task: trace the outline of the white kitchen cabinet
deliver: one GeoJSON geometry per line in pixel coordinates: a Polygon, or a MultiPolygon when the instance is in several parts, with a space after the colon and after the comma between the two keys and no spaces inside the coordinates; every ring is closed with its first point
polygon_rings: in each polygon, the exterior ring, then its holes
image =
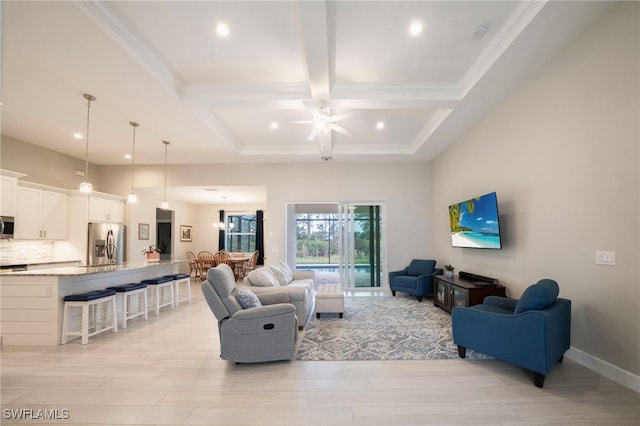
{"type": "Polygon", "coordinates": [[[102,197],[94,196],[89,196],[89,221],[95,221],[120,223],[124,223],[124,201],[102,197]]]}
{"type": "Polygon", "coordinates": [[[0,204],[0,216],[15,216],[16,203],[17,197],[17,179],[12,177],[4,176],[0,176],[0,193],[1,197],[0,204]]]}
{"type": "Polygon", "coordinates": [[[18,186],[17,191],[16,216],[14,234],[14,239],[38,239],[57,240],[66,239],[67,235],[68,201],[68,197],[66,194],[27,187],[18,186]]]}
{"type": "Polygon", "coordinates": [[[0,216],[10,216],[12,217],[16,215],[17,194],[18,180],[27,175],[22,173],[4,169],[0,169],[0,216]]]}

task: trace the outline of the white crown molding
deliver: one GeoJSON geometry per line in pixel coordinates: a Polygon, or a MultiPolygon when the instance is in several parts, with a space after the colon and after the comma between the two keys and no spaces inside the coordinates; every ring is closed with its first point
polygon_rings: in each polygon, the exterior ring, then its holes
{"type": "Polygon", "coordinates": [[[412,153],[415,153],[431,136],[437,129],[446,119],[453,110],[454,109],[444,109],[444,108],[436,111],[430,118],[426,124],[416,138],[411,144],[412,148],[412,153]]]}
{"type": "Polygon", "coordinates": [[[301,101],[310,99],[311,93],[306,83],[250,83],[248,84],[234,84],[222,85],[200,84],[192,84],[184,85],[179,93],[181,100],[187,102],[213,104],[218,104],[232,102],[260,102],[271,103],[275,102],[283,105],[287,105],[293,102],[296,110],[302,107],[301,101]]]}
{"type": "Polygon", "coordinates": [[[171,69],[166,65],[150,47],[139,38],[129,29],[115,12],[108,6],[107,2],[100,0],[79,0],[74,1],[75,5],[91,18],[113,39],[133,57],[137,61],[153,75],[174,91],[178,93],[182,85],[181,81],[177,78],[171,69]]]}
{"type": "Polygon", "coordinates": [[[457,101],[462,98],[462,93],[456,85],[448,84],[418,83],[387,83],[367,82],[361,83],[351,82],[335,83],[330,96],[332,100],[343,99],[362,99],[385,100],[418,100],[457,101]]]}
{"type": "Polygon", "coordinates": [[[226,144],[230,146],[233,150],[237,151],[242,148],[242,144],[229,128],[217,117],[208,110],[197,109],[193,110],[194,114],[209,128],[218,134],[226,144]]]}
{"type": "Polygon", "coordinates": [[[498,60],[502,55],[529,24],[547,4],[547,0],[541,0],[537,1],[521,1],[510,16],[501,30],[492,40],[484,51],[472,65],[461,79],[458,87],[462,97],[466,96],[469,92],[485,74],[498,60]]]}

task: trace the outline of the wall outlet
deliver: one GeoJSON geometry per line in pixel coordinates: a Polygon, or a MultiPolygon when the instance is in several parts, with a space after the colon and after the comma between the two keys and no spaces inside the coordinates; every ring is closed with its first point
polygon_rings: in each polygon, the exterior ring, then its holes
{"type": "Polygon", "coordinates": [[[616,265],[616,252],[602,251],[596,251],[595,259],[595,263],[599,265],[603,265],[614,266],[616,265]]]}

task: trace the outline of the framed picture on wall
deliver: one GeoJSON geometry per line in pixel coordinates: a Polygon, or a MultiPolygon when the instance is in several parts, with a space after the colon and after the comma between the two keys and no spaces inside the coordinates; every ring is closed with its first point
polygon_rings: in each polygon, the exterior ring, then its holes
{"type": "Polygon", "coordinates": [[[141,240],[148,240],[149,238],[149,224],[143,223],[139,223],[138,226],[138,239],[141,240]]]}
{"type": "Polygon", "coordinates": [[[185,242],[191,242],[192,240],[192,226],[188,225],[181,225],[180,228],[180,241],[185,242]]]}

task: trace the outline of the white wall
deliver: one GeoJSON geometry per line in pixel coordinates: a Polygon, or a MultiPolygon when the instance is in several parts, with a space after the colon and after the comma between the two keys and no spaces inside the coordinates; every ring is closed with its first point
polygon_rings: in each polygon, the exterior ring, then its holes
{"type": "Polygon", "coordinates": [[[550,63],[490,112],[432,164],[432,208],[435,257],[462,270],[499,278],[507,286],[509,295],[518,298],[527,286],[545,277],[558,280],[561,296],[572,300],[572,347],[592,356],[591,362],[610,363],[636,375],[640,374],[640,313],[639,143],[639,14],[637,1],[617,5],[576,42],[557,55],[550,63]],[[492,251],[452,248],[450,243],[447,205],[496,190],[505,242],[503,251],[492,251]],[[595,250],[616,251],[617,266],[595,265],[595,250]]]}
{"type": "MultiPolygon", "coordinates": [[[[379,203],[384,206],[386,229],[386,264],[388,270],[402,269],[413,258],[432,257],[429,209],[430,189],[430,165],[422,163],[341,163],[337,161],[328,163],[318,162],[302,164],[208,164],[170,165],[167,169],[168,186],[204,186],[265,185],[267,192],[267,205],[257,206],[228,204],[227,210],[261,209],[265,211],[265,255],[269,261],[285,260],[285,206],[289,203],[350,201],[379,203]]],[[[143,248],[155,242],[155,210],[162,198],[149,189],[161,186],[164,179],[164,165],[136,166],[135,189],[139,202],[125,207],[125,221],[128,228],[127,249],[129,261],[135,261],[143,248]],[[150,224],[150,240],[137,240],[138,223],[150,224]]],[[[175,210],[174,258],[182,258],[186,249],[196,252],[217,247],[218,235],[211,226],[212,217],[218,217],[219,206],[194,206],[169,199],[171,210],[175,210]],[[193,225],[193,242],[179,242],[179,225],[193,225]]],[[[41,183],[55,180],[56,176],[68,174],[72,159],[65,155],[42,149],[34,145],[3,136],[2,143],[2,166],[14,165],[13,170],[40,176],[33,181],[41,183]],[[44,159],[55,155],[56,161],[48,161],[45,168],[44,159]],[[33,165],[25,157],[37,159],[33,165]]],[[[130,166],[101,166],[91,173],[95,191],[124,196],[131,191],[130,166]]],[[[58,186],[69,189],[76,188],[75,179],[64,179],[58,186]]]]}
{"type": "MultiPolygon", "coordinates": [[[[125,223],[127,226],[127,260],[131,262],[144,261],[144,256],[142,250],[151,245],[155,245],[157,236],[156,221],[156,209],[159,205],[160,200],[157,195],[141,190],[136,190],[136,194],[138,198],[137,203],[125,205],[125,223]],[[138,239],[138,223],[149,224],[149,240],[144,240],[138,239]]],[[[197,216],[197,209],[194,205],[174,200],[170,200],[170,210],[174,211],[174,221],[172,231],[172,259],[183,259],[185,251],[191,250],[192,242],[180,242],[180,225],[193,225],[197,216]]],[[[192,240],[197,241],[196,236],[192,240]]]]}
{"type": "MultiPolygon", "coordinates": [[[[385,205],[387,227],[386,232],[388,270],[401,269],[414,257],[432,257],[429,210],[430,186],[430,166],[422,163],[318,163],[299,164],[226,164],[169,166],[167,180],[171,186],[204,186],[265,185],[267,192],[267,206],[247,206],[253,209],[259,207],[265,210],[265,254],[269,262],[285,259],[285,208],[288,203],[352,201],[357,202],[375,202],[385,205]]],[[[221,205],[206,207],[194,207],[192,215],[184,218],[194,224],[194,241],[185,250],[196,251],[217,248],[217,234],[211,226],[212,217],[217,217],[221,205]]],[[[124,166],[105,166],[101,168],[104,185],[100,191],[119,194],[129,193],[129,173],[124,166]],[[112,180],[103,178],[112,175],[112,180]]],[[[158,166],[141,166],[136,169],[136,185],[143,187],[156,185],[162,178],[158,166]]],[[[243,210],[246,206],[227,204],[227,210],[243,210]]],[[[177,255],[184,252],[176,250],[177,255]]]]}

